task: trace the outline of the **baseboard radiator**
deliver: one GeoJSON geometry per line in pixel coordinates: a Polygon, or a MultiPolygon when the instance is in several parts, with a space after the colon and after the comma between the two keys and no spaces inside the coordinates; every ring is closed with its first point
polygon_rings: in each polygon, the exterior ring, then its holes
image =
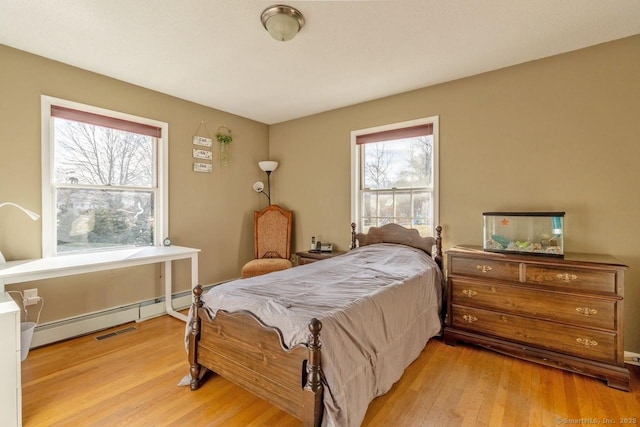
{"type": "MultiPolygon", "coordinates": [[[[157,317],[166,313],[164,296],[150,300],[80,316],[52,322],[36,326],[30,348],[33,348],[95,332],[131,322],[138,322],[157,317]]],[[[172,295],[172,305],[177,311],[190,307],[192,300],[192,294],[190,290],[172,295]]],[[[209,288],[214,285],[209,285],[204,288],[209,288]]]]}

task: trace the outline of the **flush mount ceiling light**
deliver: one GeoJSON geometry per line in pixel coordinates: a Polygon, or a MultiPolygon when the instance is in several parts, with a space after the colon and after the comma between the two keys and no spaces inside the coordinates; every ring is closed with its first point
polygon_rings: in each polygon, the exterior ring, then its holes
{"type": "Polygon", "coordinates": [[[284,5],[275,5],[264,10],[261,15],[261,22],[265,28],[273,38],[279,41],[287,41],[292,39],[298,33],[305,23],[303,15],[296,9],[292,7],[284,5]]]}

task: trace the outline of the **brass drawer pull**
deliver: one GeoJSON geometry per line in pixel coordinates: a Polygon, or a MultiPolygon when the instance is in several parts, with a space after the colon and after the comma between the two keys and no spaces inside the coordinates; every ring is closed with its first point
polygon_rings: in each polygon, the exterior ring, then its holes
{"type": "Polygon", "coordinates": [[[488,272],[492,270],[492,267],[488,265],[476,265],[476,269],[481,271],[484,273],[488,272]]]}
{"type": "Polygon", "coordinates": [[[563,274],[557,274],[557,278],[565,282],[570,282],[574,280],[577,280],[577,275],[573,274],[565,273],[563,274]]]}
{"type": "Polygon", "coordinates": [[[473,323],[477,321],[478,319],[477,317],[470,315],[465,315],[467,314],[463,315],[463,320],[467,322],[468,323],[473,323]]]}
{"type": "Polygon", "coordinates": [[[577,338],[576,341],[587,348],[594,347],[598,345],[598,342],[594,340],[591,340],[587,338],[577,338]]]}
{"type": "Polygon", "coordinates": [[[577,307],[576,310],[579,313],[585,316],[589,316],[597,314],[599,312],[595,309],[593,309],[586,307],[577,307]]]}
{"type": "Polygon", "coordinates": [[[469,289],[465,289],[461,292],[466,296],[471,297],[477,295],[478,293],[479,292],[469,289]]]}

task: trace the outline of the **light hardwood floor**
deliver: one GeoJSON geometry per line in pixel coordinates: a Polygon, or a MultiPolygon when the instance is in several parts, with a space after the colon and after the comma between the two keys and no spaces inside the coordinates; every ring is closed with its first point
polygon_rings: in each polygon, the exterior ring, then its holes
{"type": "MultiPolygon", "coordinates": [[[[297,420],[218,376],[211,376],[199,391],[176,385],[189,371],[183,343],[184,323],[167,315],[145,322],[117,327],[116,331],[133,325],[138,329],[101,341],[95,341],[95,335],[104,335],[107,331],[31,350],[22,367],[23,391],[23,423],[24,427],[47,426],[270,426],[299,426],[297,420]]],[[[609,388],[601,381],[518,360],[475,347],[463,345],[451,347],[434,338],[389,392],[371,402],[363,426],[543,426],[604,424],[607,419],[616,424],[640,425],[640,368],[632,367],[632,391],[628,393],[609,388]]]]}

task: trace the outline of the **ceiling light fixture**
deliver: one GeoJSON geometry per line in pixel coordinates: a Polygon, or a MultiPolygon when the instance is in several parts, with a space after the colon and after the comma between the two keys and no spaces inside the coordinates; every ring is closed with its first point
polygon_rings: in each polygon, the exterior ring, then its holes
{"type": "Polygon", "coordinates": [[[264,10],[261,15],[261,21],[264,27],[273,38],[279,41],[287,41],[293,39],[304,25],[305,21],[301,12],[292,7],[284,5],[275,5],[264,10]]]}

